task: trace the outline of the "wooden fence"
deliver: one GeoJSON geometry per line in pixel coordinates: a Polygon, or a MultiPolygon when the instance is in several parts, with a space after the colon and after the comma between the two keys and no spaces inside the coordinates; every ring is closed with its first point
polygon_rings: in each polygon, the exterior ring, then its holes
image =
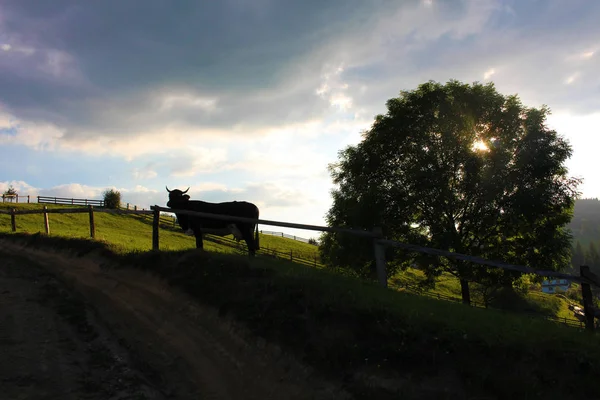
{"type": "Polygon", "coordinates": [[[13,209],[9,211],[0,210],[0,213],[11,215],[11,231],[16,232],[16,216],[26,214],[37,214],[42,213],[44,217],[45,232],[49,234],[48,213],[89,213],[90,237],[95,238],[94,212],[102,212],[118,214],[131,214],[152,215],[152,250],[159,250],[159,230],[161,219],[161,212],[176,213],[220,220],[243,222],[307,230],[348,234],[365,238],[372,241],[379,283],[384,287],[388,286],[386,270],[385,247],[389,246],[432,255],[448,257],[482,265],[549,277],[561,278],[581,283],[586,330],[594,331],[594,319],[600,317],[600,310],[594,310],[591,284],[600,288],[600,278],[591,272],[588,266],[581,266],[579,276],[552,271],[536,270],[529,267],[509,264],[442,250],[430,248],[383,239],[381,228],[377,227],[371,231],[358,229],[335,227],[329,227],[247,218],[197,212],[186,210],[179,210],[157,206],[150,206],[152,211],[119,209],[115,210],[103,208],[95,209],[91,205],[85,208],[68,208],[48,209],[46,205],[42,210],[19,210],[13,209]]]}
{"type": "Polygon", "coordinates": [[[286,234],[282,232],[266,231],[261,230],[260,233],[267,235],[276,236],[290,239],[306,243],[310,243],[310,240],[305,238],[299,237],[294,235],[286,234]]]}
{"type": "Polygon", "coordinates": [[[581,283],[585,320],[585,326],[587,330],[594,331],[595,327],[595,318],[600,318],[600,310],[594,309],[591,285],[600,287],[600,278],[591,272],[588,266],[581,266],[579,276],[546,270],[537,270],[529,267],[488,260],[478,257],[410,244],[384,239],[381,227],[376,227],[371,231],[349,228],[329,227],[238,217],[167,208],[156,205],[150,207],[154,213],[153,233],[152,237],[153,243],[152,250],[159,250],[159,226],[160,212],[162,211],[227,221],[245,222],[249,223],[316,231],[349,234],[366,238],[372,240],[378,279],[381,286],[388,287],[386,268],[385,247],[394,247],[413,252],[418,252],[433,255],[453,258],[481,265],[549,277],[556,277],[581,283]]]}
{"type": "Polygon", "coordinates": [[[37,196],[37,202],[43,204],[73,205],[82,205],[87,206],[89,205],[99,207],[104,207],[104,201],[102,200],[83,199],[71,198],[50,197],[46,196],[37,196]]]}
{"type": "Polygon", "coordinates": [[[27,199],[27,203],[30,203],[30,196],[28,195],[24,196],[26,195],[21,196],[17,194],[3,194],[2,197],[2,201],[3,203],[7,201],[9,199],[12,203],[14,199],[14,202],[19,203],[19,198],[25,198],[27,199]]]}
{"type": "MultiPolygon", "coordinates": [[[[265,247],[261,247],[256,254],[260,254],[276,258],[284,259],[314,267],[324,267],[321,263],[320,258],[317,252],[309,252],[289,249],[291,250],[285,251],[265,247]]],[[[246,244],[230,238],[207,234],[206,239],[217,243],[222,244],[239,249],[241,251],[245,251],[246,247],[246,244]]]]}

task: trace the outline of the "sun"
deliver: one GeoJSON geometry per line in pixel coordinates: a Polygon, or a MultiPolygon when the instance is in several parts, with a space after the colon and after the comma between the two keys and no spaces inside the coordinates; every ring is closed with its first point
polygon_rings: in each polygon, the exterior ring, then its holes
{"type": "Polygon", "coordinates": [[[489,147],[483,141],[479,140],[478,140],[474,142],[472,148],[475,151],[489,151],[489,147]]]}

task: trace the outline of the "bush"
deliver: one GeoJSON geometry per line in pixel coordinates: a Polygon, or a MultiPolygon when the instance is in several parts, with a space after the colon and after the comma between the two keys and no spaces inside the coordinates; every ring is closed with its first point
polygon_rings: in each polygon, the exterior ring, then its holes
{"type": "Polygon", "coordinates": [[[106,208],[113,209],[117,209],[120,207],[121,201],[121,196],[120,192],[112,189],[111,189],[104,191],[103,196],[104,201],[104,205],[106,208]]]}

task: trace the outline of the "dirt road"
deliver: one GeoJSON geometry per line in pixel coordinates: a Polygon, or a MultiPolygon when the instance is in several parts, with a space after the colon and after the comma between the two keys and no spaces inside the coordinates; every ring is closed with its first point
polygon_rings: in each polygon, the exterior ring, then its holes
{"type": "Polygon", "coordinates": [[[0,241],[0,353],[4,356],[0,368],[0,393],[6,394],[6,399],[80,399],[161,399],[165,398],[208,399],[341,399],[350,397],[334,386],[311,374],[310,370],[281,352],[278,348],[252,338],[232,322],[219,317],[216,311],[199,305],[186,295],[175,290],[154,277],[137,270],[118,270],[102,268],[99,261],[92,258],[80,258],[62,253],[24,248],[19,245],[0,241]]]}

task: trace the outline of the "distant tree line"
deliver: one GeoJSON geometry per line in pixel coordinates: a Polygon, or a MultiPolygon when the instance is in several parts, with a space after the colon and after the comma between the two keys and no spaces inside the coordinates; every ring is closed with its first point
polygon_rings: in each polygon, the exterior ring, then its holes
{"type": "Polygon", "coordinates": [[[574,272],[578,272],[580,265],[585,265],[589,266],[591,270],[597,274],[600,274],[600,253],[598,250],[598,246],[593,241],[588,244],[587,248],[584,248],[578,240],[573,248],[572,265],[574,272]]]}

